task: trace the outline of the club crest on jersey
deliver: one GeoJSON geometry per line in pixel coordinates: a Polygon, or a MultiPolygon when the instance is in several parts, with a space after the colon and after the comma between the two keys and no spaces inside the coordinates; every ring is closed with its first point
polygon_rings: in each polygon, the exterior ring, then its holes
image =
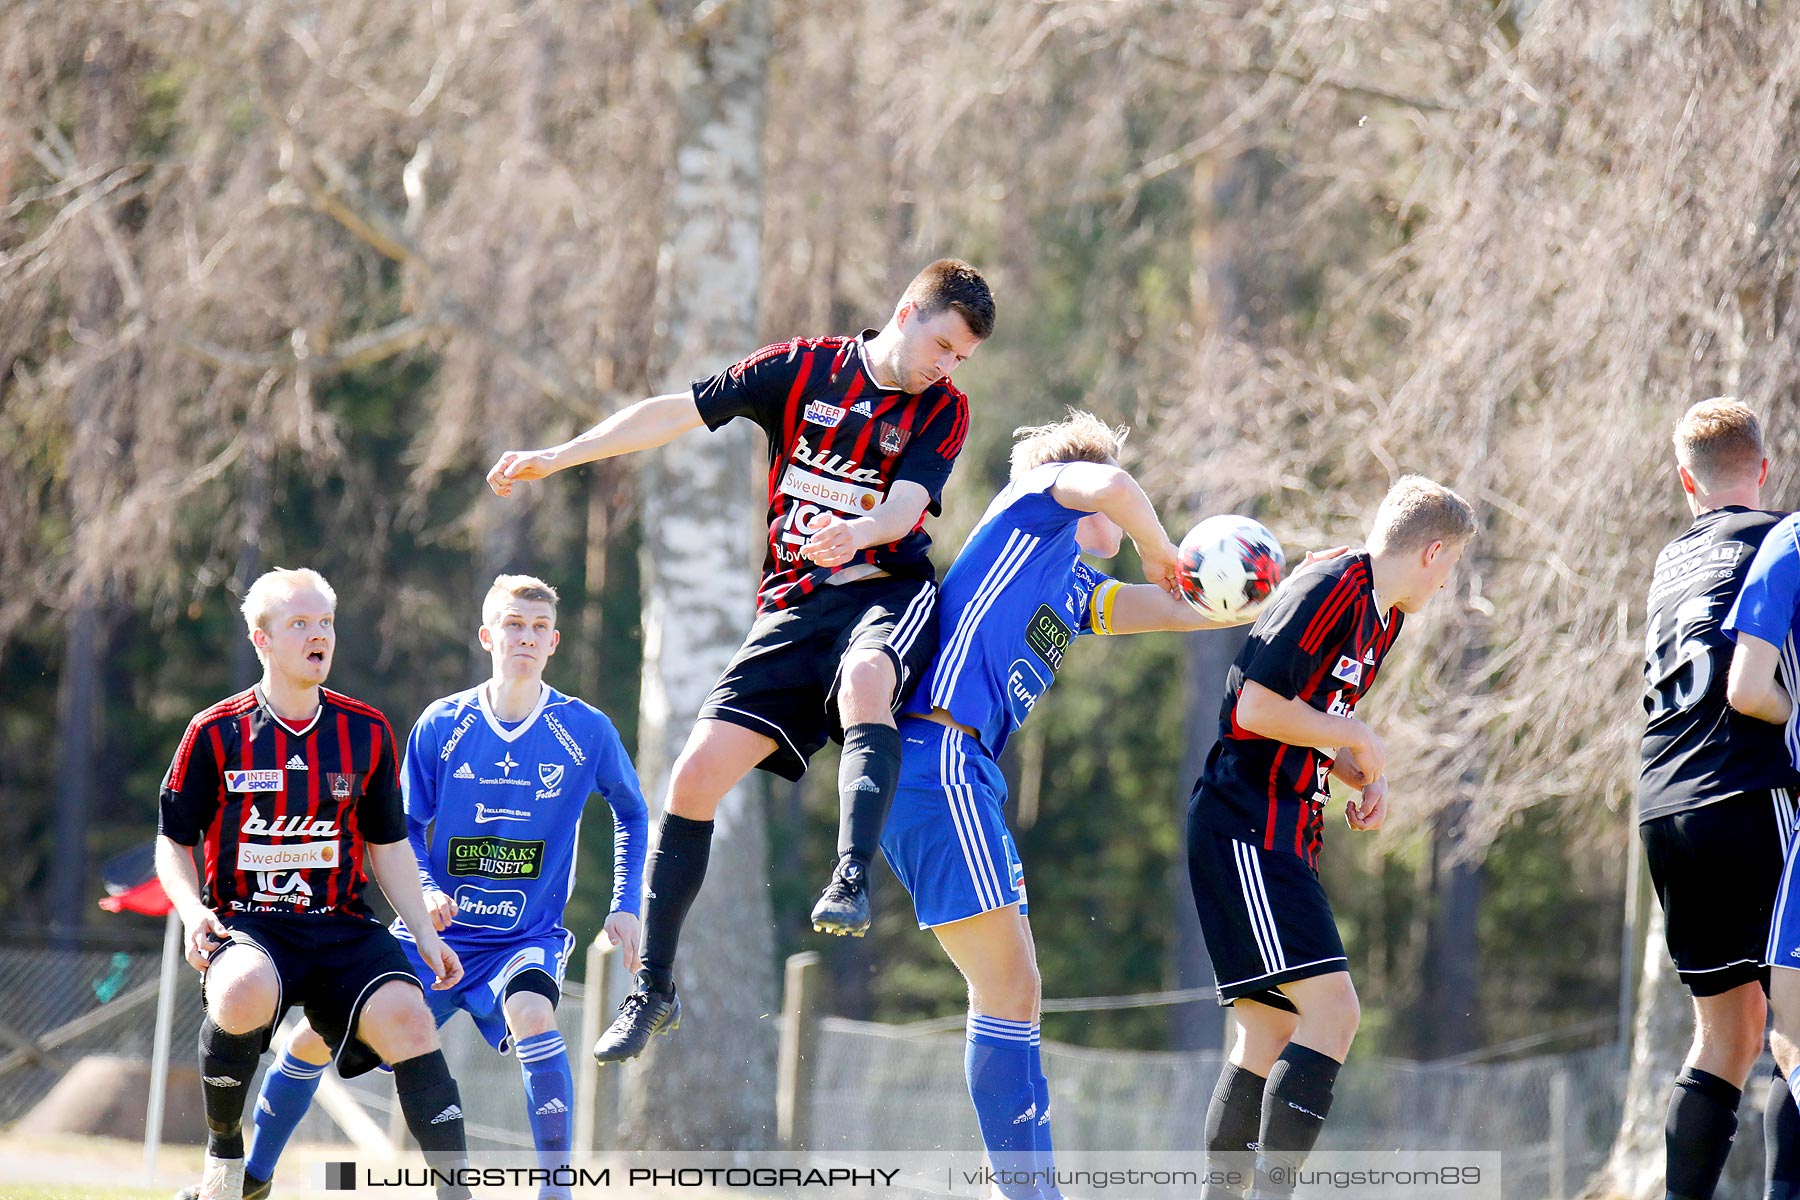
{"type": "Polygon", "coordinates": [[[1352,686],[1360,685],[1364,664],[1354,657],[1341,655],[1331,673],[1334,677],[1352,686]]]}
{"type": "Polygon", "coordinates": [[[355,776],[350,774],[332,773],[327,776],[331,794],[334,798],[340,800],[350,798],[355,792],[355,776]]]}
{"type": "Polygon", "coordinates": [[[820,401],[808,402],[803,419],[808,423],[819,425],[826,428],[835,428],[840,424],[846,414],[846,409],[820,401]]]}
{"type": "Polygon", "coordinates": [[[883,421],[879,423],[879,443],[883,452],[889,455],[899,455],[911,435],[897,424],[883,421]]]}
{"type": "Polygon", "coordinates": [[[225,775],[227,790],[235,793],[278,792],[283,789],[284,770],[226,770],[225,775]]]}

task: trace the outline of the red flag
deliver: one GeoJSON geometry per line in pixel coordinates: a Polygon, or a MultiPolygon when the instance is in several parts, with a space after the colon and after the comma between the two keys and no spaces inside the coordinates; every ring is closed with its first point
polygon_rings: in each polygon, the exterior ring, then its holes
{"type": "Polygon", "coordinates": [[[102,876],[108,895],[98,902],[101,908],[110,912],[127,911],[152,916],[164,916],[174,908],[155,874],[154,842],[143,843],[113,857],[102,866],[102,876]]]}
{"type": "Polygon", "coordinates": [[[110,912],[126,911],[153,916],[164,916],[174,908],[158,879],[153,877],[147,881],[98,900],[99,907],[110,912]]]}

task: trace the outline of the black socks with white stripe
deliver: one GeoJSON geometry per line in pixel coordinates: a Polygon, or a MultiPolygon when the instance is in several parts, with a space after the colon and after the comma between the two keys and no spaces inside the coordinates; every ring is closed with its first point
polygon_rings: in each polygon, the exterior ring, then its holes
{"type": "Polygon", "coordinates": [[[897,787],[901,759],[902,739],[895,726],[874,722],[851,725],[845,731],[839,774],[840,821],[837,848],[840,860],[847,854],[867,868],[879,849],[882,830],[897,787]]]}
{"type": "Polygon", "coordinates": [[[244,1156],[241,1122],[249,1088],[261,1054],[263,1030],[242,1034],[231,1034],[219,1027],[209,1017],[203,1019],[199,1035],[199,1044],[203,1102],[208,1132],[207,1152],[215,1158],[240,1159],[244,1156]]]}
{"type": "Polygon", "coordinates": [[[1311,1048],[1289,1042],[1271,1070],[1264,1091],[1255,1186],[1258,1199],[1292,1196],[1296,1182],[1295,1175],[1314,1147],[1331,1106],[1334,1083],[1342,1064],[1311,1048]]]}
{"type": "Polygon", "coordinates": [[[656,847],[651,855],[647,871],[641,979],[665,995],[673,990],[672,969],[682,926],[703,882],[709,861],[714,821],[695,821],[666,811],[660,823],[656,847]]]}
{"type": "MultiPolygon", "coordinates": [[[[467,1157],[464,1118],[459,1091],[448,1070],[442,1050],[434,1051],[392,1064],[397,1097],[408,1128],[423,1152],[429,1167],[447,1171],[459,1170],[467,1166],[467,1157]]],[[[438,1183],[436,1191],[440,1200],[467,1200],[471,1192],[459,1184],[438,1183]]]]}

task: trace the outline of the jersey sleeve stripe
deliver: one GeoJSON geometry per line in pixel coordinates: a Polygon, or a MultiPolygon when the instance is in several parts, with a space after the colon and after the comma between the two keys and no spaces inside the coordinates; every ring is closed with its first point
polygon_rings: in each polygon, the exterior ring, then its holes
{"type": "Polygon", "coordinates": [[[968,408],[966,396],[950,388],[955,408],[955,417],[950,432],[938,448],[939,456],[945,458],[952,458],[960,452],[966,436],[968,421],[968,408]]]}
{"type": "Polygon", "coordinates": [[[1307,653],[1315,653],[1321,648],[1325,635],[1340,617],[1362,583],[1362,569],[1353,565],[1338,580],[1305,629],[1299,641],[1300,648],[1307,653]]]}

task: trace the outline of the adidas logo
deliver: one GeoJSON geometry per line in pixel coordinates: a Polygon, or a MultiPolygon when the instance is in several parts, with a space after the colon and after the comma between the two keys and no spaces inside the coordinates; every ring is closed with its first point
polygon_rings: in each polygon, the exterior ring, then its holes
{"type": "Polygon", "coordinates": [[[458,779],[474,779],[475,775],[469,765],[465,761],[453,774],[453,778],[458,779]]]}
{"type": "Polygon", "coordinates": [[[266,1098],[259,1096],[257,1107],[258,1111],[274,1116],[274,1110],[266,1098]]]}
{"type": "Polygon", "coordinates": [[[868,416],[872,416],[872,406],[870,400],[864,400],[858,402],[852,406],[851,411],[861,415],[868,416]]]}
{"type": "Polygon", "coordinates": [[[307,764],[296,752],[285,765],[287,770],[305,771],[309,769],[307,764]]]}
{"type": "Polygon", "coordinates": [[[1013,1124],[1017,1125],[1030,1123],[1035,1124],[1037,1115],[1037,1107],[1034,1102],[1030,1107],[1014,1120],[1013,1124]]]}
{"type": "Polygon", "coordinates": [[[208,1076],[203,1078],[203,1082],[208,1085],[218,1087],[237,1087],[242,1086],[242,1081],[231,1076],[208,1076]]]}
{"type": "Polygon", "coordinates": [[[544,1115],[565,1114],[569,1111],[567,1107],[558,1097],[553,1097],[535,1110],[536,1115],[544,1115]]]}
{"type": "Polygon", "coordinates": [[[436,1125],[455,1120],[461,1120],[464,1115],[459,1105],[452,1104],[432,1119],[431,1124],[436,1125]]]}
{"type": "Polygon", "coordinates": [[[879,792],[880,788],[868,775],[862,775],[849,786],[848,790],[859,792],[879,792]]]}
{"type": "Polygon", "coordinates": [[[1365,651],[1363,658],[1363,662],[1367,665],[1371,666],[1375,665],[1375,652],[1372,646],[1365,651]]]}

